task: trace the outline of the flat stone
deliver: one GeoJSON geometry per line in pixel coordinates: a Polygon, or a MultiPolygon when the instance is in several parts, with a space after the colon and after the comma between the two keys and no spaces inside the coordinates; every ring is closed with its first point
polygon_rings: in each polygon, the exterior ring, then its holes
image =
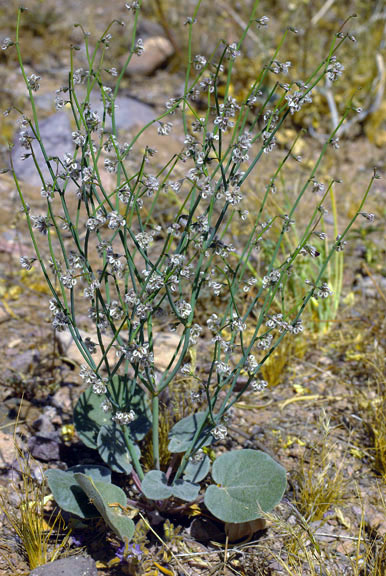
{"type": "MultiPolygon", "coordinates": [[[[57,332],[56,336],[59,348],[61,354],[79,365],[86,364],[86,361],[72,337],[69,331],[57,332]]],[[[79,329],[79,333],[82,339],[90,338],[95,343],[98,345],[98,336],[96,332],[87,332],[79,329]]],[[[102,359],[102,353],[99,346],[97,346],[97,352],[92,356],[97,364],[102,359]]],[[[114,349],[111,349],[107,356],[110,362],[113,362],[115,358],[115,353],[114,349]]],[[[103,334],[102,339],[105,346],[110,343],[111,337],[108,335],[103,334]]]]}
{"type": "Polygon", "coordinates": [[[38,567],[31,571],[29,576],[97,576],[97,570],[95,562],[90,556],[74,556],[58,560],[38,567]]]}
{"type": "Polygon", "coordinates": [[[33,365],[38,363],[40,355],[38,351],[29,349],[23,352],[18,353],[12,361],[11,366],[12,370],[25,375],[29,373],[33,365]]]}
{"type": "Polygon", "coordinates": [[[164,371],[168,366],[172,359],[176,349],[180,341],[181,335],[176,332],[165,332],[167,331],[157,332],[155,331],[153,338],[154,354],[154,365],[156,369],[160,371],[164,371]]]}
{"type": "Polygon", "coordinates": [[[118,96],[115,101],[117,106],[116,111],[116,120],[118,129],[127,130],[135,126],[143,126],[153,120],[157,115],[154,109],[150,106],[134,98],[127,96],[118,96]]]}
{"type": "Polygon", "coordinates": [[[28,444],[28,449],[33,457],[38,460],[42,461],[47,462],[55,460],[59,460],[60,456],[60,448],[59,443],[57,439],[51,439],[38,436],[34,436],[29,439],[28,444]]]}
{"type": "Polygon", "coordinates": [[[36,406],[27,400],[16,397],[7,398],[1,405],[0,410],[4,423],[16,423],[17,417],[29,426],[41,415],[41,410],[36,406]]]}
{"type": "MultiPolygon", "coordinates": [[[[136,126],[140,126],[141,127],[150,122],[157,116],[156,112],[150,105],[140,101],[139,99],[126,95],[121,95],[116,97],[115,104],[116,104],[115,115],[116,125],[119,130],[128,130],[136,126]]],[[[91,94],[90,102],[92,110],[96,111],[101,118],[103,114],[103,103],[97,90],[91,94]]],[[[106,116],[105,130],[111,130],[111,117],[106,116]]]]}
{"type": "Polygon", "coordinates": [[[0,323],[2,323],[8,321],[10,318],[10,316],[6,310],[1,306],[0,307],[0,323]]]}
{"type": "MultiPolygon", "coordinates": [[[[16,458],[17,452],[14,440],[12,433],[8,434],[1,430],[0,431],[0,467],[8,467],[12,462],[16,458]]],[[[8,428],[11,432],[12,432],[12,428],[8,428]]]]}
{"type": "Polygon", "coordinates": [[[385,537],[386,533],[386,520],[384,511],[377,510],[373,507],[370,508],[368,519],[368,525],[373,531],[377,532],[380,537],[385,537]]]}
{"type": "Polygon", "coordinates": [[[73,385],[63,385],[56,391],[52,398],[52,403],[55,408],[57,408],[60,413],[72,413],[76,403],[78,395],[74,394],[73,385]]]}

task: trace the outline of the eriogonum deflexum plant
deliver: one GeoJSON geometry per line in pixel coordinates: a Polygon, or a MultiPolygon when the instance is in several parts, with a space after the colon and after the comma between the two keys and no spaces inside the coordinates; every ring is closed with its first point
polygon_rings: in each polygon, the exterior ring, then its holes
{"type": "Polygon", "coordinates": [[[74,419],[79,438],[89,447],[97,450],[106,466],[78,466],[67,471],[49,470],[47,480],[56,500],[64,509],[84,518],[100,514],[120,538],[131,538],[135,524],[122,512],[128,503],[145,508],[182,509],[182,502],[203,501],[213,515],[226,522],[240,523],[256,519],[279,503],[286,485],[284,469],[263,452],[247,449],[225,453],[215,459],[211,472],[213,482],[200,486],[212,467],[207,448],[227,435],[227,415],[243,394],[267,386],[260,376],[260,368],[285,337],[294,337],[302,331],[301,315],[311,298],[327,298],[332,291],[325,281],[325,269],[336,251],[344,250],[347,234],[361,210],[375,176],[375,172],[356,214],[337,237],[312,278],[307,279],[308,293],[300,303],[287,309],[285,295],[286,283],[297,257],[317,257],[318,225],[325,210],[324,201],[334,181],[323,187],[318,180],[320,164],[329,146],[338,147],[339,130],[352,108],[351,103],[323,146],[288,213],[267,217],[266,204],[287,161],[293,158],[293,143],[259,192],[258,201],[248,206],[246,181],[261,159],[276,146],[276,136],[286,119],[312,101],[313,89],[327,77],[333,83],[344,69],[336,55],[346,36],[342,28],[334,38],[324,61],[303,81],[289,81],[290,62],[279,62],[279,53],[291,29],[285,32],[279,45],[242,102],[230,95],[232,71],[243,48],[249,27],[267,25],[268,18],[257,16],[257,2],[240,40],[229,45],[219,42],[211,55],[192,55],[192,34],[197,22],[199,2],[193,15],[184,22],[188,33],[188,61],[183,94],[166,102],[165,111],[146,126],[129,143],[119,141],[115,101],[123,77],[133,55],[141,56],[145,44],[135,36],[141,2],[132,2],[126,5],[133,22],[131,46],[122,69],[104,68],[113,28],[110,24],[92,51],[88,34],[83,32],[88,68],[76,68],[73,47],[68,83],[57,91],[56,109],[70,108],[74,120],[73,144],[64,157],[48,157],[40,133],[34,95],[43,79],[25,73],[19,42],[22,9],[18,15],[15,46],[31,104],[32,116],[22,115],[20,141],[27,157],[32,157],[40,177],[45,209],[40,213],[33,212],[12,169],[36,255],[22,258],[22,265],[28,270],[37,258],[52,294],[49,306],[55,331],[69,331],[84,359],[80,374],[87,387],[76,405],[74,419]],[[167,402],[167,390],[180,375],[196,383],[192,389],[191,413],[176,422],[170,431],[168,449],[172,456],[167,467],[160,467],[160,398],[167,402]],[[183,149],[160,168],[153,157],[157,152],[147,146],[135,170],[131,159],[141,134],[155,126],[164,138],[180,126],[184,133],[183,149]],[[314,198],[314,206],[294,251],[283,255],[283,238],[290,233],[298,209],[305,194],[314,198]],[[176,331],[179,339],[167,367],[157,365],[157,334],[168,329],[176,331]],[[250,273],[249,264],[266,239],[275,243],[263,277],[250,273]],[[138,499],[133,503],[111,480],[110,470],[131,476],[138,499]],[[230,230],[236,218],[246,223],[243,246],[230,244],[230,230]],[[140,450],[151,441],[153,460],[152,470],[145,466],[140,450]],[[102,114],[93,108],[91,96],[98,92],[103,105],[102,114]],[[157,209],[170,202],[167,224],[157,209]],[[216,301],[215,313],[204,308],[210,294],[216,301]],[[202,352],[205,363],[193,362],[193,349],[202,352]],[[86,308],[88,319],[88,336],[83,333],[86,308]],[[44,171],[36,151],[44,157],[44,171]],[[102,171],[109,172],[108,185],[102,171]]]}

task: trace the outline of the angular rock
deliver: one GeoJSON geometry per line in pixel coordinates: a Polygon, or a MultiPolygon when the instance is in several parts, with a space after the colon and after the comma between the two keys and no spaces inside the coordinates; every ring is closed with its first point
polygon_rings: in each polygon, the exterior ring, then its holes
{"type": "MultiPolygon", "coordinates": [[[[62,159],[64,154],[73,150],[72,131],[69,118],[65,111],[61,111],[39,122],[39,128],[42,141],[48,157],[55,156],[62,159]]],[[[28,150],[24,149],[17,140],[12,151],[12,156],[15,172],[19,179],[26,181],[31,185],[40,187],[42,183],[32,158],[30,157],[24,160],[19,159],[22,154],[28,153],[28,150]]],[[[33,145],[37,160],[46,181],[51,184],[52,179],[37,141],[33,139],[33,145]]],[[[56,167],[56,163],[51,160],[51,166],[55,174],[56,167]]],[[[27,132],[32,133],[28,129],[27,132]]]]}
{"type": "Polygon", "coordinates": [[[28,449],[33,457],[38,460],[42,461],[47,462],[55,460],[59,460],[60,456],[60,449],[59,442],[55,439],[51,439],[45,438],[38,436],[34,436],[29,439],[28,444],[28,449]]]}
{"type": "Polygon", "coordinates": [[[34,404],[23,398],[17,397],[11,397],[4,401],[0,408],[0,414],[5,413],[3,423],[12,423],[14,424],[18,417],[20,421],[24,421],[29,427],[41,414],[41,410],[36,406],[34,404]]]}
{"type": "Polygon", "coordinates": [[[76,396],[73,391],[72,384],[67,384],[60,387],[55,393],[52,398],[52,403],[54,407],[58,409],[60,413],[72,413],[77,400],[76,396]]]}
{"type": "MultiPolygon", "coordinates": [[[[139,126],[141,127],[151,121],[156,117],[156,113],[152,106],[142,102],[138,99],[127,95],[119,95],[115,101],[116,106],[115,113],[115,119],[118,130],[129,130],[135,126],[139,126]]],[[[98,113],[101,118],[103,115],[103,103],[97,90],[91,94],[90,103],[92,110],[98,113]]],[[[105,126],[106,131],[111,130],[111,117],[107,115],[105,126]]]]}
{"type": "MultiPolygon", "coordinates": [[[[174,49],[170,41],[162,36],[159,35],[147,38],[143,41],[144,49],[144,53],[140,56],[134,55],[126,71],[127,75],[136,75],[149,76],[166,64],[167,60],[174,54],[174,49]]],[[[127,57],[127,56],[121,62],[122,65],[127,57]]]]}
{"type": "MultiPolygon", "coordinates": [[[[180,336],[178,333],[158,332],[154,331],[154,348],[155,368],[162,371],[165,370],[172,358],[180,340],[180,336]]],[[[60,349],[61,354],[67,357],[79,365],[86,364],[82,355],[69,332],[66,332],[57,332],[56,335],[60,349]]],[[[93,342],[98,343],[98,338],[96,333],[90,333],[80,330],[78,331],[83,339],[90,338],[93,342]]],[[[97,352],[93,357],[97,364],[100,360],[102,355],[98,346],[97,352]]],[[[103,335],[103,340],[106,347],[112,339],[107,335],[103,335]]],[[[115,359],[115,353],[113,349],[107,356],[112,363],[115,359]]]]}
{"type": "Polygon", "coordinates": [[[90,556],[74,556],[58,560],[38,567],[31,571],[29,576],[97,576],[97,570],[95,562],[90,556]]]}
{"type": "Polygon", "coordinates": [[[49,406],[45,408],[43,413],[32,423],[32,427],[39,432],[39,438],[45,438],[51,440],[55,435],[55,428],[52,421],[56,414],[56,410],[53,406],[49,406]]]}

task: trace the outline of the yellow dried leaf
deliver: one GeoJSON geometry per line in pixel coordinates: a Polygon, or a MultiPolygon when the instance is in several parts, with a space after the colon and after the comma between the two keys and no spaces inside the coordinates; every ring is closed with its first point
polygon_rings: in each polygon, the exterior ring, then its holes
{"type": "Polygon", "coordinates": [[[45,294],[49,294],[51,293],[49,289],[46,284],[35,282],[37,283],[33,283],[29,284],[29,288],[34,291],[40,293],[45,294]]]}
{"type": "Polygon", "coordinates": [[[298,438],[298,437],[291,435],[287,435],[287,439],[283,446],[283,448],[287,448],[291,446],[296,443],[297,444],[301,446],[305,446],[305,442],[298,438]]]}
{"type": "Polygon", "coordinates": [[[202,514],[200,507],[196,504],[193,504],[189,507],[188,514],[191,517],[198,516],[202,514]]]}
{"type": "Polygon", "coordinates": [[[22,290],[20,286],[13,286],[8,289],[8,291],[4,294],[4,298],[10,300],[17,300],[20,296],[22,294],[22,290]]]}
{"type": "Polygon", "coordinates": [[[365,456],[364,452],[358,448],[355,447],[350,449],[350,454],[356,458],[361,459],[365,456]]]}
{"type": "Polygon", "coordinates": [[[347,351],[345,355],[345,359],[348,360],[354,361],[358,361],[362,360],[365,356],[364,354],[359,354],[352,351],[347,351]]]}
{"type": "MultiPolygon", "coordinates": [[[[96,567],[100,569],[108,568],[110,564],[110,562],[112,562],[116,559],[114,558],[113,560],[108,563],[106,563],[102,561],[96,561],[96,567]]],[[[120,562],[119,558],[118,561],[120,562]]]]}
{"type": "Polygon", "coordinates": [[[317,400],[321,398],[321,395],[317,394],[313,394],[315,395],[301,395],[290,398],[286,400],[281,403],[280,408],[281,410],[285,408],[287,406],[293,403],[301,401],[308,401],[317,400]]]}
{"type": "Polygon", "coordinates": [[[351,524],[349,519],[343,515],[343,513],[340,508],[335,508],[335,514],[338,521],[339,521],[341,525],[348,529],[351,529],[351,524]]]}
{"type": "Polygon", "coordinates": [[[344,304],[348,306],[353,306],[355,302],[355,295],[352,291],[348,293],[343,300],[344,304]]]}
{"type": "Polygon", "coordinates": [[[154,565],[161,573],[166,575],[167,576],[175,576],[175,575],[174,571],[170,570],[167,568],[162,566],[156,562],[154,562],[154,565]]]}
{"type": "Polygon", "coordinates": [[[301,394],[310,393],[310,389],[301,385],[302,384],[296,383],[295,383],[292,388],[296,394],[301,394]]]}

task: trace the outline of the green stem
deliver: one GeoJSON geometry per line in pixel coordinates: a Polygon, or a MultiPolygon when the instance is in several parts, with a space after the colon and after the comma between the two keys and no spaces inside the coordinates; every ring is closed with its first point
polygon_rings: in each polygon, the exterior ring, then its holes
{"type": "Polygon", "coordinates": [[[152,431],[153,453],[153,465],[155,469],[159,470],[160,468],[159,438],[159,397],[157,393],[154,393],[152,397],[152,431]]]}
{"type": "Polygon", "coordinates": [[[144,477],[144,473],[141,465],[139,460],[137,451],[131,439],[127,426],[121,426],[121,428],[124,438],[126,446],[128,450],[136,472],[138,475],[140,480],[142,481],[144,477]]]}

